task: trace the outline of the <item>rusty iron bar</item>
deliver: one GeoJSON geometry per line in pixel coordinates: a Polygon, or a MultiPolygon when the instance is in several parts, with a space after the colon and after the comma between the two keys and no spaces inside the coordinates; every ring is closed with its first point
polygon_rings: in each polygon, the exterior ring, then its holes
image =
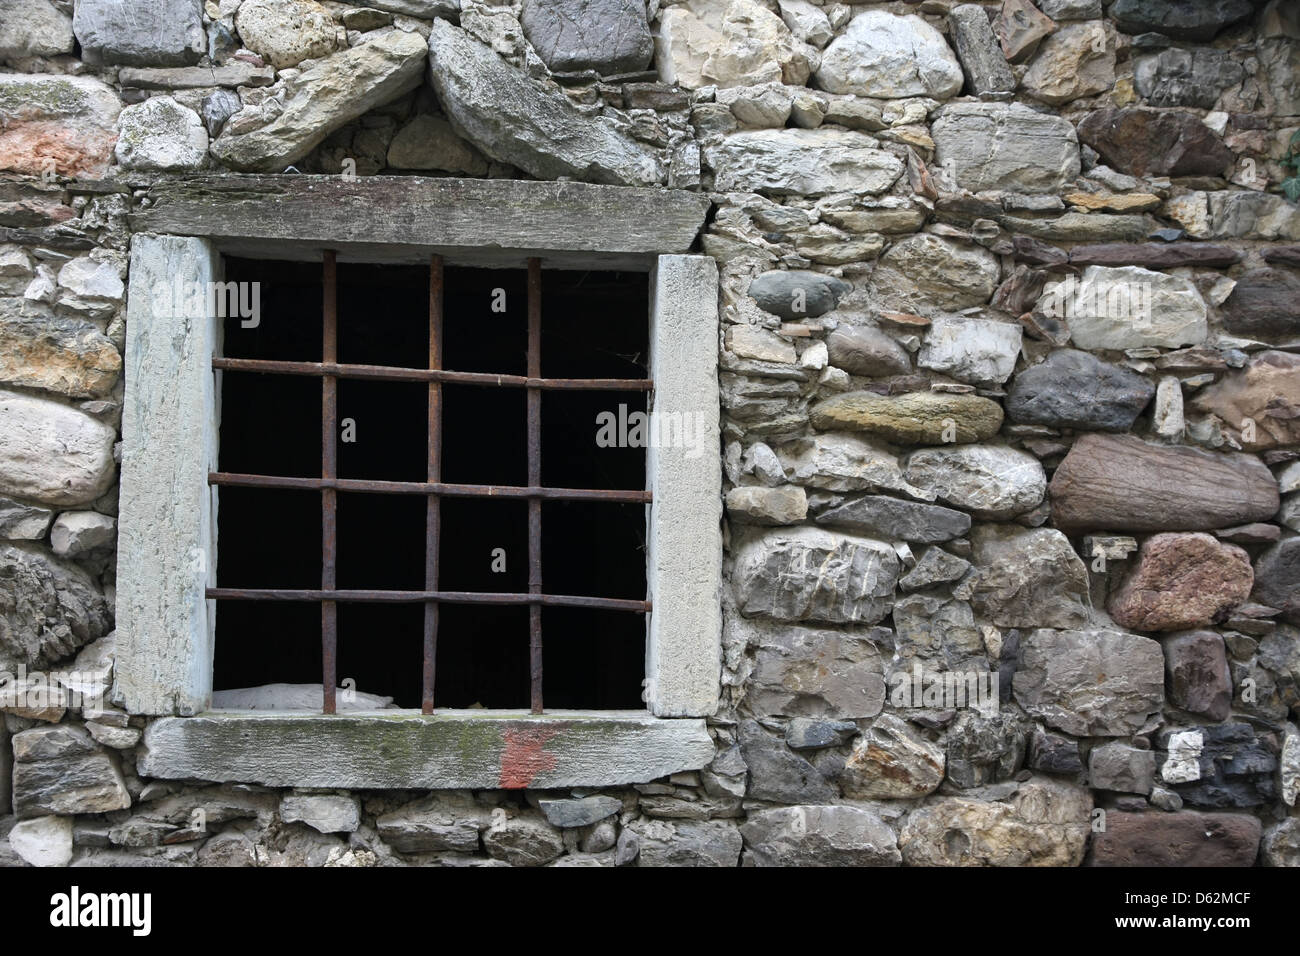
{"type": "Polygon", "coordinates": [[[206,599],[284,602],[310,602],[325,601],[347,603],[406,604],[428,602],[468,605],[526,605],[567,607],[647,613],[652,610],[652,601],[570,595],[553,595],[529,593],[485,592],[328,589],[274,589],[208,588],[205,592],[206,599]]]}
{"type": "MultiPolygon", "coordinates": [[[[527,370],[529,378],[541,379],[541,270],[539,257],[530,257],[528,261],[527,292],[528,353],[527,370]]],[[[527,390],[527,480],[530,487],[541,487],[541,390],[530,386],[527,390]]],[[[532,713],[543,713],[543,650],[541,613],[541,603],[530,603],[530,695],[532,713]]],[[[542,594],[541,539],[541,498],[531,496],[528,500],[529,595],[542,594]]]]}
{"type": "Polygon", "coordinates": [[[364,479],[325,479],[308,477],[278,476],[218,472],[209,474],[208,484],[227,487],[248,487],[296,490],[313,490],[332,488],[342,492],[357,493],[427,495],[434,494],[447,497],[596,501],[639,504],[652,502],[652,491],[631,489],[584,489],[418,482],[401,482],[364,479]]]}
{"type": "MultiPolygon", "coordinates": [[[[336,710],[337,663],[337,603],[327,599],[321,603],[323,674],[323,709],[325,714],[334,714],[336,710]]],[[[337,377],[325,374],[322,378],[322,480],[337,479],[337,377]]],[[[323,362],[337,363],[337,269],[336,252],[327,249],[323,258],[323,362]]],[[[322,591],[333,591],[336,587],[337,533],[337,489],[323,484],[321,489],[322,505],[322,591]]]]}
{"type": "Polygon", "coordinates": [[[518,387],[548,390],[616,391],[653,391],[653,379],[556,379],[492,373],[464,372],[436,369],[411,369],[402,367],[234,358],[214,358],[211,365],[215,369],[230,371],[315,377],[330,375],[342,378],[400,382],[433,382],[494,387],[518,387]]]}
{"type": "MultiPolygon", "coordinates": [[[[442,336],[444,277],[442,256],[432,255],[430,262],[428,336],[428,366],[431,371],[442,369],[442,336]]],[[[422,714],[433,714],[439,613],[438,602],[430,600],[424,605],[422,694],[422,714]]],[[[428,391],[427,478],[430,485],[441,484],[442,426],[442,404],[441,383],[437,380],[429,380],[428,391]]],[[[440,526],[440,497],[431,492],[426,499],[425,590],[438,591],[440,526]]]]}

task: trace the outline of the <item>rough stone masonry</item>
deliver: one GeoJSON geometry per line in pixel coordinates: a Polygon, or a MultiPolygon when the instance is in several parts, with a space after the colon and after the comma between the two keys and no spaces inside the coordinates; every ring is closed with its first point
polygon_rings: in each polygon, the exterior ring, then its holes
{"type": "Polygon", "coordinates": [[[0,672],[0,865],[543,865],[1300,865],[1300,208],[1289,197],[1300,146],[1300,6],[1287,0],[904,0],[851,4],[803,0],[0,0],[0,672]],[[64,669],[110,684],[114,657],[115,537],[130,216],[164,177],[288,173],[588,181],[698,191],[714,206],[697,248],[718,263],[726,553],[721,704],[707,722],[717,753],[703,769],[597,790],[330,791],[151,780],[139,774],[148,719],[115,709],[32,703],[15,674],[64,669]],[[953,697],[966,678],[997,689],[991,701],[953,697]]]}

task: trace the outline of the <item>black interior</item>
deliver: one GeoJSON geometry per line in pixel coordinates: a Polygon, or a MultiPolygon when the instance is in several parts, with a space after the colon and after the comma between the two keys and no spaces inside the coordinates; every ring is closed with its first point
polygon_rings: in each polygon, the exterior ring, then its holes
{"type": "MultiPolygon", "coordinates": [[[[542,372],[545,377],[645,378],[648,340],[647,277],[643,274],[543,270],[542,372]]],[[[219,506],[218,585],[239,588],[314,588],[320,585],[321,502],[319,492],[222,488],[219,506]]],[[[321,387],[319,378],[224,372],[221,398],[220,467],[222,471],[317,477],[321,471],[321,387]]],[[[546,708],[639,708],[644,665],[643,614],[545,607],[543,617],[546,708]]],[[[634,504],[543,502],[543,589],[548,593],[634,598],[645,597],[645,508],[634,504]]],[[[525,708],[529,700],[527,607],[442,605],[435,698],[440,707],[525,708]]],[[[339,264],[339,362],[425,368],[428,351],[428,268],[339,264]]],[[[218,602],[214,686],[219,689],[278,682],[320,683],[322,674],[319,604],[222,600],[218,602]]],[[[448,267],[445,274],[444,368],[526,374],[526,272],[448,267]],[[505,312],[491,310],[499,288],[505,290],[505,312]]],[[[425,500],[422,496],[339,493],[337,587],[348,589],[424,589],[425,500]]],[[[339,444],[339,477],[423,481],[426,475],[427,385],[346,380],[339,381],[338,417],[355,420],[356,442],[339,444]]],[[[599,412],[646,409],[644,392],[547,392],[542,397],[542,482],[552,487],[645,488],[644,448],[599,448],[595,442],[599,412]]],[[[456,483],[526,485],[526,394],[524,389],[444,385],[443,480],[456,483]]],[[[230,258],[226,262],[227,281],[260,282],[260,324],[247,330],[236,317],[224,324],[226,357],[320,361],[322,352],[322,266],[230,258]]],[[[527,504],[522,500],[443,498],[439,585],[443,590],[527,592],[527,504]],[[506,572],[492,571],[494,549],[505,549],[506,572]]],[[[423,605],[340,604],[337,674],[361,691],[393,696],[400,707],[420,706],[423,605]]]]}

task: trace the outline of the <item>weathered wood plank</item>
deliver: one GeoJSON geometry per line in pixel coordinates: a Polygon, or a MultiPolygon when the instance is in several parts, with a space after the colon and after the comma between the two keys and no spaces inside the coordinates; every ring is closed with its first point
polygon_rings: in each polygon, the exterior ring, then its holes
{"type": "Polygon", "coordinates": [[[149,204],[129,217],[135,231],[209,237],[226,248],[264,249],[276,243],[355,250],[363,256],[385,247],[409,247],[424,254],[453,248],[644,256],[688,252],[703,224],[710,203],[705,195],[685,191],[558,182],[379,176],[348,180],[339,176],[263,175],[231,177],[200,177],[161,182],[149,187],[149,204]]]}
{"type": "Polygon", "coordinates": [[[578,713],[561,711],[543,715],[482,710],[446,712],[426,717],[414,711],[380,711],[332,716],[293,713],[221,712],[155,721],[147,728],[140,773],[161,779],[191,778],[281,786],[360,788],[549,788],[643,783],[675,772],[701,768],[714,758],[714,746],[702,719],[660,720],[641,712],[578,713]]]}

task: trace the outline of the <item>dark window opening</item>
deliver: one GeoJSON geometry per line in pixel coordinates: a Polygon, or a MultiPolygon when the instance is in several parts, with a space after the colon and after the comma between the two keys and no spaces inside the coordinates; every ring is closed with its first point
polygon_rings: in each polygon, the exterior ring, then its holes
{"type": "MultiPolygon", "coordinates": [[[[648,347],[648,286],[645,274],[543,271],[541,300],[541,377],[645,379],[648,347]]],[[[223,589],[319,589],[322,581],[322,491],[223,485],[219,490],[217,587],[223,589]]],[[[221,374],[220,472],[317,479],[323,474],[321,377],[227,370],[221,374]]],[[[542,623],[546,709],[640,709],[644,673],[645,615],[584,607],[543,606],[542,623]]],[[[542,593],[640,600],[646,596],[645,503],[542,500],[542,593]]],[[[530,705],[529,606],[440,603],[434,696],[438,707],[520,708],[530,705]]],[[[430,268],[341,263],[337,267],[337,362],[426,369],[429,351],[430,268]]],[[[323,681],[321,604],[307,601],[220,600],[217,608],[214,689],[323,681]]],[[[427,383],[338,378],[338,478],[424,483],[429,429],[427,383]]],[[[442,368],[458,371],[527,375],[527,271],[445,268],[442,368]]],[[[597,446],[597,414],[646,411],[645,390],[543,390],[541,396],[541,487],[644,490],[645,449],[597,446]]],[[[425,586],[426,498],[423,494],[374,494],[337,491],[337,589],[421,591],[425,586]]],[[[528,486],[527,389],[444,382],[442,394],[442,482],[469,485],[528,486]]],[[[529,592],[528,500],[439,496],[438,589],[443,592],[529,592]]],[[[260,283],[260,322],[246,329],[237,315],[224,322],[224,358],[322,362],[322,268],[321,264],[226,260],[226,281],[260,283]]],[[[336,677],[363,692],[392,696],[399,707],[421,707],[424,603],[338,603],[336,677]]]]}

